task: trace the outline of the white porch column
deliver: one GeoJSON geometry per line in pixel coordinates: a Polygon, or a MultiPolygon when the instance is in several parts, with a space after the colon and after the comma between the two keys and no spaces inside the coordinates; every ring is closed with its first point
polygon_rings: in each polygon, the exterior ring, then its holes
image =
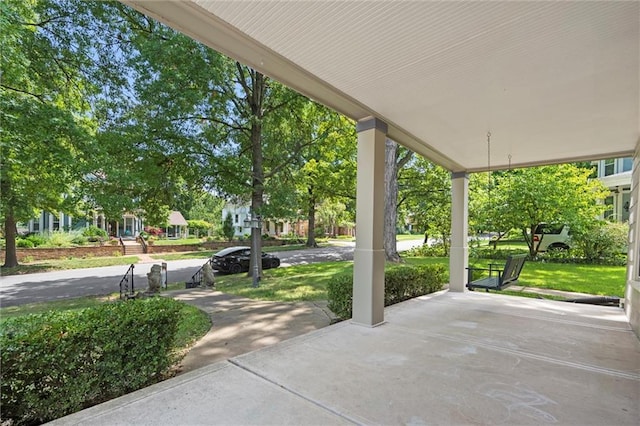
{"type": "Polygon", "coordinates": [[[449,290],[455,292],[464,292],[467,276],[468,258],[468,187],[469,177],[466,172],[455,172],[451,174],[452,184],[451,240],[450,257],[450,277],[449,290]]]}
{"type": "Polygon", "coordinates": [[[356,225],[358,231],[354,256],[353,323],[372,327],[381,324],[384,320],[384,270],[385,260],[383,244],[385,144],[387,129],[387,124],[375,118],[369,117],[358,122],[357,180],[356,225]]]}
{"type": "Polygon", "coordinates": [[[640,225],[639,221],[640,205],[640,141],[636,147],[633,163],[632,179],[630,195],[629,226],[628,257],[627,274],[624,305],[625,312],[632,328],[640,339],[640,225]]]}

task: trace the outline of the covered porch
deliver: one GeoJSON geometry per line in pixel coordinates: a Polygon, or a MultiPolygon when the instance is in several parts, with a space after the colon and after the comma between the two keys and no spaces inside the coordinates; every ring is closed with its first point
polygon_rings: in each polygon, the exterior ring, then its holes
{"type": "Polygon", "coordinates": [[[141,12],[282,83],[356,121],[358,133],[357,235],[354,274],[354,322],[369,327],[384,323],[383,292],[383,217],[384,145],[387,137],[444,167],[452,172],[452,240],[450,270],[450,292],[464,292],[468,251],[467,244],[468,174],[499,169],[634,156],[633,181],[630,193],[629,259],[625,303],[626,315],[636,333],[640,333],[640,232],[637,221],[639,195],[640,99],[640,2],[320,2],[206,1],[156,2],[121,0],[141,12]],[[490,147],[485,135],[492,133],[490,147]]]}
{"type": "Polygon", "coordinates": [[[385,312],[386,324],[373,328],[363,327],[347,321],[253,352],[214,364],[58,420],[52,424],[324,424],[517,424],[636,425],[640,415],[640,344],[621,309],[480,293],[441,292],[388,307],[385,312]]]}

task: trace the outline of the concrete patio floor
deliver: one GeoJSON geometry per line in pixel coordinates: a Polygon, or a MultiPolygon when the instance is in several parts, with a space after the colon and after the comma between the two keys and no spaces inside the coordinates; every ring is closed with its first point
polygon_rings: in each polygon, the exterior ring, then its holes
{"type": "Polygon", "coordinates": [[[145,424],[168,425],[207,424],[411,424],[506,424],[636,425],[640,423],[640,341],[631,330],[621,309],[515,297],[476,292],[456,293],[442,292],[386,308],[386,323],[376,328],[368,328],[343,322],[268,347],[208,366],[58,420],[52,424],[145,424]]]}

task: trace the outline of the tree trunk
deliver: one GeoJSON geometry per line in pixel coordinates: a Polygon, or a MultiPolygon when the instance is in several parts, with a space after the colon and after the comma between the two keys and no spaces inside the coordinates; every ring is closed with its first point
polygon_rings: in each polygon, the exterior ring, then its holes
{"type": "Polygon", "coordinates": [[[401,258],[397,251],[396,240],[398,184],[397,179],[397,153],[398,145],[387,138],[385,145],[385,203],[384,226],[384,247],[386,260],[392,262],[400,262],[401,258]]]}
{"type": "Polygon", "coordinates": [[[526,243],[527,243],[529,249],[529,253],[531,258],[535,258],[538,252],[538,249],[542,241],[543,235],[541,236],[541,240],[536,244],[533,233],[537,225],[530,225],[531,232],[529,236],[526,228],[522,229],[522,233],[526,243]]]}
{"type": "Polygon", "coordinates": [[[449,236],[443,233],[442,235],[443,247],[445,256],[448,257],[449,255],[449,236]]]}
{"type": "Polygon", "coordinates": [[[309,197],[308,202],[308,211],[307,209],[308,217],[308,232],[306,246],[309,247],[317,247],[317,243],[315,239],[315,206],[316,204],[315,197],[313,193],[313,188],[310,186],[308,189],[308,193],[309,197]]]}
{"type": "MultiPolygon", "coordinates": [[[[260,215],[263,204],[264,182],[263,158],[261,133],[262,129],[262,111],[263,99],[266,87],[264,76],[257,71],[251,70],[252,84],[252,91],[247,96],[252,112],[251,130],[252,162],[252,181],[251,210],[253,215],[260,215]]],[[[261,257],[262,247],[261,228],[251,228],[251,261],[248,276],[253,276],[254,265],[257,261],[258,269],[258,277],[262,277],[262,266],[261,257]]]]}
{"type": "Polygon", "coordinates": [[[16,247],[16,223],[12,208],[9,206],[5,219],[5,262],[3,267],[7,268],[19,266],[18,265],[16,247]]]}

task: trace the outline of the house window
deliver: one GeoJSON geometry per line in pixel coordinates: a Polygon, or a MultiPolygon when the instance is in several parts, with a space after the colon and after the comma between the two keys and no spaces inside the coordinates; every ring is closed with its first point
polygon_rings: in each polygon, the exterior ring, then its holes
{"type": "Polygon", "coordinates": [[[59,216],[55,215],[51,215],[53,216],[53,231],[59,231],[60,229],[60,220],[59,216]]]}
{"type": "Polygon", "coordinates": [[[633,164],[633,160],[631,157],[627,157],[622,159],[622,172],[630,171],[632,168],[633,164]]]}
{"type": "Polygon", "coordinates": [[[239,226],[237,228],[237,233],[242,234],[243,228],[239,226]]]}
{"type": "Polygon", "coordinates": [[[613,220],[614,218],[614,197],[612,196],[608,196],[605,200],[604,204],[605,204],[606,208],[604,212],[604,218],[608,220],[613,220]]]}
{"type": "Polygon", "coordinates": [[[235,223],[239,223],[239,215],[237,214],[235,214],[235,223]]]}
{"type": "Polygon", "coordinates": [[[615,161],[614,159],[604,160],[604,176],[609,176],[614,174],[615,172],[615,161]]]}

